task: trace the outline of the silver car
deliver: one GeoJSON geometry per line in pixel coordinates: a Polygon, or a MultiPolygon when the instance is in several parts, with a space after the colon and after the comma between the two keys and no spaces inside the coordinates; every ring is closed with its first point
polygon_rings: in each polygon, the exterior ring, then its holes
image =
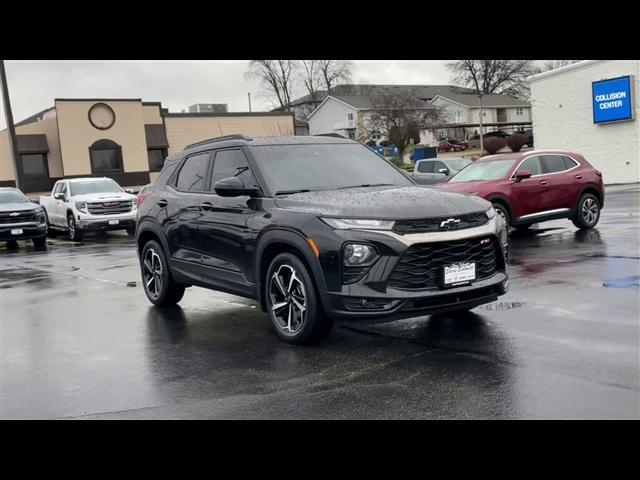
{"type": "Polygon", "coordinates": [[[417,161],[414,168],[413,177],[414,181],[419,184],[433,184],[445,182],[451,177],[473,162],[472,161],[461,157],[446,157],[444,158],[426,159],[417,161]]]}

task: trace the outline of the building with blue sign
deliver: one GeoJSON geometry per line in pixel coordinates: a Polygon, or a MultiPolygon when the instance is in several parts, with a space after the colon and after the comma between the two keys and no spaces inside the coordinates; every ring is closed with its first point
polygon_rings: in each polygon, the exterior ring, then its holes
{"type": "Polygon", "coordinates": [[[536,149],[564,149],[580,153],[595,167],[603,172],[605,184],[640,183],[640,122],[637,118],[639,107],[640,60],[601,60],[596,61],[583,61],[530,77],[533,128],[536,149]]]}

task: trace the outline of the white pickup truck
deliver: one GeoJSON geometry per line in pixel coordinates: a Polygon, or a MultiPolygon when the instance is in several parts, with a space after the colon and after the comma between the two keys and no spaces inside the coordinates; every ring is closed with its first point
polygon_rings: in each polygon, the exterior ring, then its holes
{"type": "Polygon", "coordinates": [[[84,231],[125,229],[129,235],[134,235],[137,218],[137,204],[135,195],[124,190],[113,180],[109,178],[88,177],[60,180],[56,182],[50,196],[40,196],[39,202],[45,211],[50,234],[60,230],[68,231],[71,240],[81,240],[84,231]]]}

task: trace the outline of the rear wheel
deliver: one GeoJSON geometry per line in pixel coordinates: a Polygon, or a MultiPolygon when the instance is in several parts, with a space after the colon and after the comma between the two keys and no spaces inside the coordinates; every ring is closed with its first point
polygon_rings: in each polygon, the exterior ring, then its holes
{"type": "Polygon", "coordinates": [[[599,220],[600,212],[600,204],[597,198],[593,194],[587,193],[582,196],[578,202],[576,212],[572,220],[575,226],[581,229],[587,229],[595,227],[599,220]]]}
{"type": "Polygon", "coordinates": [[[68,227],[69,235],[70,240],[74,241],[78,241],[82,240],[82,232],[78,228],[74,216],[70,213],[67,218],[68,227]]]}
{"type": "Polygon", "coordinates": [[[181,300],[184,294],[185,287],[174,282],[171,276],[166,258],[162,249],[158,242],[151,240],[144,245],[141,255],[141,270],[143,283],[143,287],[148,298],[154,305],[161,306],[174,306],[181,300]]]}
{"type": "Polygon", "coordinates": [[[302,261],[296,256],[290,253],[282,253],[274,258],[267,271],[265,286],[265,295],[268,314],[275,332],[284,341],[295,344],[309,344],[316,343],[330,333],[334,322],[327,317],[323,309],[311,275],[302,261]]]}

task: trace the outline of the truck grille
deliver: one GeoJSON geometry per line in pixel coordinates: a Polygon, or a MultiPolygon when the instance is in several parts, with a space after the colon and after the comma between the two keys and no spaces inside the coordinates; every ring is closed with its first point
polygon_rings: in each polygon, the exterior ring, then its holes
{"type": "Polygon", "coordinates": [[[393,229],[397,234],[402,234],[437,232],[445,230],[457,230],[471,228],[483,225],[487,223],[489,219],[484,212],[473,213],[457,216],[442,217],[413,220],[400,220],[396,221],[393,229]],[[457,223],[453,222],[445,228],[440,228],[441,222],[446,222],[451,219],[460,221],[457,223]]]}
{"type": "Polygon", "coordinates": [[[88,212],[94,215],[104,215],[124,213],[132,211],[133,202],[130,200],[126,200],[124,201],[98,202],[88,203],[88,212]]]}
{"type": "Polygon", "coordinates": [[[498,247],[496,239],[484,237],[458,241],[416,244],[409,247],[397,264],[389,277],[387,284],[389,287],[407,290],[430,289],[440,289],[440,279],[443,274],[444,266],[462,262],[476,262],[476,280],[481,280],[492,276],[497,270],[498,247]]]}
{"type": "Polygon", "coordinates": [[[0,224],[9,224],[27,222],[36,222],[36,215],[35,211],[20,211],[18,212],[4,212],[0,213],[0,224]],[[18,213],[18,215],[11,216],[11,213],[18,213]]]}

